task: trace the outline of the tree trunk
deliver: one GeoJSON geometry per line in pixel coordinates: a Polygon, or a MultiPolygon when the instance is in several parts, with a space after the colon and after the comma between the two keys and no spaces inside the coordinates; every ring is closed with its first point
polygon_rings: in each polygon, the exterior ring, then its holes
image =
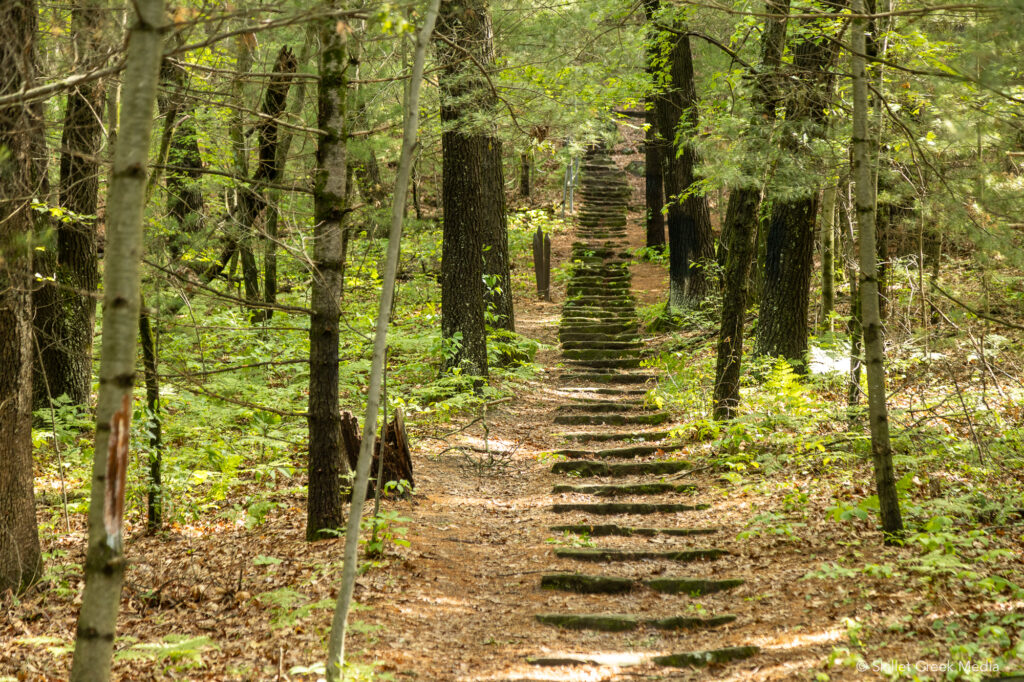
{"type": "Polygon", "coordinates": [[[347,617],[350,609],[357,571],[359,530],[367,491],[386,356],[387,338],[400,250],[404,213],[418,130],[419,98],[426,52],[438,13],[440,0],[432,0],[424,18],[423,25],[417,35],[413,67],[405,97],[403,139],[392,202],[391,224],[375,333],[363,434],[352,494],[351,510],[346,531],[342,582],[332,620],[325,671],[328,682],[335,682],[341,678],[344,664],[347,617]]]}
{"type": "Polygon", "coordinates": [[[841,227],[844,237],[844,250],[847,280],[850,288],[850,317],[847,324],[847,329],[850,340],[850,363],[847,390],[847,404],[851,407],[856,406],[861,399],[862,349],[861,304],[858,282],[856,237],[851,216],[850,186],[848,178],[842,178],[839,185],[842,190],[839,211],[841,227]]]}
{"type": "Polygon", "coordinates": [[[886,544],[895,544],[903,534],[903,528],[894,473],[887,415],[883,336],[879,305],[877,255],[875,239],[875,182],[871,162],[870,142],[868,134],[868,86],[865,65],[865,27],[868,19],[857,17],[867,12],[864,0],[854,0],[853,7],[855,16],[852,22],[852,71],[854,108],[852,145],[853,151],[853,169],[856,191],[856,210],[859,230],[860,280],[860,297],[867,370],[869,418],[876,486],[886,544]]]}
{"type": "Polygon", "coordinates": [[[646,217],[646,247],[660,249],[664,248],[666,240],[665,231],[665,218],[662,212],[664,204],[662,160],[662,144],[659,139],[655,116],[653,110],[654,102],[648,102],[648,108],[647,127],[645,133],[645,195],[646,217]]]}
{"type": "Polygon", "coordinates": [[[835,254],[835,217],[837,186],[835,182],[829,181],[823,191],[821,218],[820,243],[822,267],[821,279],[822,283],[822,328],[832,331],[832,314],[834,310],[835,254]]]}
{"type": "MultiPolygon", "coordinates": [[[[762,190],[759,184],[752,183],[732,189],[722,230],[723,250],[723,305],[717,352],[713,415],[715,419],[732,419],[740,400],[740,380],[744,335],[744,320],[748,298],[750,264],[754,256],[762,190]]],[[[755,79],[752,100],[753,115],[747,128],[752,138],[767,138],[763,128],[775,119],[774,84],[783,51],[788,10],[788,1],[767,0],[766,13],[774,16],[767,18],[762,36],[760,74],[751,74],[755,79]]],[[[744,172],[752,178],[759,176],[758,169],[748,166],[744,172]]]]}
{"type": "Polygon", "coordinates": [[[753,234],[760,198],[760,187],[740,187],[732,190],[728,204],[726,220],[722,231],[727,235],[725,266],[723,276],[724,289],[721,326],[719,332],[714,393],[714,418],[719,420],[733,418],[740,401],[740,375],[743,350],[744,322],[747,302],[748,272],[754,251],[753,234]]]}
{"type": "MultiPolygon", "coordinates": [[[[669,51],[667,56],[668,73],[657,74],[664,87],[655,96],[655,110],[658,122],[658,130],[665,140],[662,157],[665,199],[669,204],[667,219],[670,279],[668,310],[675,311],[699,305],[709,293],[708,277],[704,266],[715,258],[709,208],[706,197],[692,192],[692,186],[696,179],[693,171],[700,160],[692,144],[684,139],[696,130],[699,122],[698,106],[689,36],[672,34],[668,37],[669,51]],[[677,135],[682,136],[683,142],[677,143],[677,135]]],[[[656,0],[647,0],[648,18],[653,16],[652,6],[656,8],[656,0]]]]}
{"type": "MultiPolygon", "coordinates": [[[[99,282],[97,236],[97,209],[103,124],[101,117],[105,93],[103,80],[83,82],[68,94],[62,133],[60,161],[60,206],[70,212],[68,219],[58,221],[56,251],[45,252],[39,260],[47,264],[36,271],[54,277],[34,292],[36,338],[38,345],[34,403],[37,409],[49,404],[48,399],[67,395],[73,405],[89,405],[92,381],[92,350],[95,321],[95,295],[99,282]]],[[[75,37],[76,72],[92,67],[99,53],[105,26],[106,9],[93,0],[80,0],[72,9],[72,31],[75,37]]]]}
{"type": "Polygon", "coordinates": [[[347,142],[346,112],[349,63],[345,35],[334,19],[323,22],[320,34],[322,49],[320,66],[318,127],[323,131],[319,137],[316,162],[314,197],[314,266],[311,307],[310,350],[308,495],[306,537],[311,541],[331,537],[344,526],[340,476],[348,470],[340,454],[342,447],[338,396],[340,303],[342,294],[346,242],[347,142]]]}
{"type": "MultiPolygon", "coordinates": [[[[272,304],[276,303],[278,287],[277,266],[277,244],[279,233],[281,190],[274,188],[270,188],[267,208],[266,229],[267,236],[264,263],[264,299],[266,303],[272,304]]],[[[277,146],[275,164],[279,178],[284,173],[293,137],[290,129],[285,129],[280,132],[277,146]]],[[[305,103],[306,79],[301,79],[296,83],[292,103],[289,110],[290,118],[296,119],[300,117],[305,103]]],[[[295,65],[295,72],[308,62],[312,37],[307,31],[307,36],[295,65]]],[[[263,319],[269,320],[273,314],[273,309],[266,308],[263,319]]]]}
{"type": "MultiPolygon", "coordinates": [[[[14,104],[0,108],[0,148],[7,152],[0,157],[0,463],[0,596],[8,590],[16,592],[34,582],[41,569],[41,552],[36,522],[31,431],[32,425],[32,374],[34,353],[32,322],[32,235],[34,231],[34,213],[30,204],[44,173],[35,151],[39,140],[43,139],[43,120],[39,106],[14,104]]],[[[36,56],[37,8],[34,0],[12,0],[0,5],[0,95],[10,95],[34,86],[36,77],[36,56]]]]}
{"type": "Polygon", "coordinates": [[[146,396],[146,414],[149,450],[148,454],[150,478],[147,499],[147,529],[151,532],[157,530],[162,526],[163,514],[162,463],[162,417],[160,413],[159,392],[159,365],[158,348],[151,320],[151,311],[146,307],[144,299],[141,303],[139,318],[139,333],[142,347],[144,376],[146,396]]]}
{"type": "Polygon", "coordinates": [[[165,23],[162,0],[136,0],[134,21],[127,47],[121,122],[108,191],[104,277],[103,334],[89,518],[88,545],[85,564],[85,585],[79,618],[70,680],[109,680],[118,608],[126,563],[123,552],[122,529],[126,473],[130,457],[130,425],[136,361],[136,334],[140,305],[139,269],[143,246],[143,217],[147,160],[162,50],[162,33],[165,23]]]}
{"type": "MultiPolygon", "coordinates": [[[[776,199],[767,229],[758,331],[755,349],[758,355],[782,356],[800,368],[804,366],[808,340],[808,309],[818,204],[818,185],[789,189],[793,197],[776,199]]],[[[824,19],[807,19],[793,52],[793,74],[786,95],[786,134],[783,138],[791,154],[809,154],[813,151],[798,146],[804,137],[819,138],[824,134],[832,80],[831,65],[837,52],[832,36],[815,36],[816,32],[829,30],[824,19]]],[[[834,11],[843,7],[840,2],[829,6],[834,11]]]]}
{"type": "Polygon", "coordinates": [[[520,171],[519,196],[525,199],[529,199],[531,191],[530,180],[531,182],[531,167],[530,152],[526,151],[520,153],[520,171]]]}
{"type": "Polygon", "coordinates": [[[188,76],[184,67],[169,60],[164,60],[161,69],[161,80],[168,93],[161,97],[158,104],[165,114],[164,135],[167,151],[166,164],[171,167],[166,172],[167,204],[168,212],[177,225],[177,232],[169,239],[169,250],[172,257],[177,260],[188,247],[194,235],[202,231],[204,218],[204,198],[201,183],[203,168],[201,153],[198,141],[198,127],[195,115],[195,105],[188,93],[188,76]]]}
{"type": "MultiPolygon", "coordinates": [[[[257,127],[259,132],[259,161],[254,178],[257,182],[256,191],[263,193],[262,182],[277,183],[282,176],[291,135],[280,131],[278,120],[285,111],[292,79],[300,63],[289,47],[283,46],[280,50],[265,94],[261,112],[264,116],[257,127]]],[[[264,303],[275,303],[277,292],[277,247],[279,214],[277,205],[281,195],[275,190],[271,190],[271,202],[261,201],[267,208],[266,230],[261,234],[264,247],[264,303]]],[[[253,313],[256,321],[269,320],[273,311],[269,307],[253,313]]],[[[304,53],[301,60],[307,60],[304,53]]]]}
{"type": "Polygon", "coordinates": [[[446,3],[439,18],[438,58],[444,68],[440,76],[441,99],[441,118],[446,127],[442,135],[442,203],[444,216],[441,271],[443,360],[442,372],[459,368],[466,375],[487,376],[486,319],[488,311],[495,327],[511,327],[514,323],[512,313],[500,141],[490,131],[474,124],[475,117],[493,110],[495,97],[473,63],[465,61],[465,54],[471,54],[485,65],[493,62],[492,31],[486,4],[480,0],[472,0],[467,4],[446,3]]]}

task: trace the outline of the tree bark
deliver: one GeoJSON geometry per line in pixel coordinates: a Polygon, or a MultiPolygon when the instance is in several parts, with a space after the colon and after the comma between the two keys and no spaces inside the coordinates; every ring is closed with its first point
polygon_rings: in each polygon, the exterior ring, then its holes
{"type": "Polygon", "coordinates": [[[875,239],[875,211],[876,207],[875,178],[871,163],[870,141],[868,131],[868,86],[865,65],[865,29],[868,19],[856,16],[867,12],[864,0],[853,0],[854,17],[852,21],[852,72],[854,104],[852,146],[859,236],[861,312],[865,346],[870,430],[877,492],[886,544],[895,544],[904,533],[895,480],[887,414],[883,335],[879,306],[877,254],[875,239]]]}
{"type": "Polygon", "coordinates": [[[645,167],[646,247],[660,249],[664,248],[666,240],[665,231],[665,218],[663,213],[664,201],[662,161],[663,144],[660,142],[653,101],[648,101],[647,127],[645,133],[645,167]]]}
{"type": "MultiPolygon", "coordinates": [[[[799,192],[796,197],[776,199],[768,222],[757,339],[755,349],[758,355],[782,356],[800,368],[804,366],[808,340],[808,310],[819,187],[815,183],[812,187],[792,188],[790,193],[799,192]]],[[[786,96],[786,133],[784,143],[792,154],[808,154],[813,152],[800,146],[804,137],[819,138],[824,134],[827,109],[831,94],[832,73],[831,66],[837,53],[836,40],[814,33],[829,30],[824,19],[808,19],[793,52],[793,72],[786,96]]],[[[829,6],[835,12],[843,6],[840,2],[829,6]]]]}
{"type": "Polygon", "coordinates": [[[320,66],[318,126],[322,132],[318,140],[314,196],[314,268],[311,306],[310,347],[308,498],[306,536],[311,541],[331,537],[344,526],[340,476],[348,470],[340,454],[342,449],[338,395],[340,318],[346,244],[347,182],[347,115],[348,59],[345,35],[334,19],[323,21],[320,32],[322,48],[320,66]]]}
{"type": "MultiPolygon", "coordinates": [[[[36,154],[37,141],[43,139],[43,120],[39,106],[16,104],[0,107],[0,145],[7,153],[0,157],[0,464],[0,596],[10,590],[16,592],[35,581],[41,569],[41,552],[36,522],[31,432],[32,424],[32,374],[34,353],[32,322],[32,236],[34,229],[34,212],[30,204],[42,179],[43,170],[36,154]]],[[[16,0],[0,4],[0,95],[10,95],[33,86],[36,78],[36,56],[37,8],[34,0],[16,0]]]]}
{"type": "Polygon", "coordinates": [[[438,13],[440,0],[431,0],[421,28],[417,35],[413,66],[405,99],[403,139],[393,197],[390,232],[382,282],[381,298],[378,311],[363,433],[353,489],[350,513],[346,530],[342,583],[338,595],[329,636],[326,675],[328,682],[335,682],[341,678],[344,664],[347,618],[351,605],[357,569],[360,524],[367,492],[386,357],[387,338],[400,250],[404,213],[417,137],[419,110],[419,97],[426,52],[438,13]]]}
{"type": "Polygon", "coordinates": [[[128,42],[124,80],[124,103],[108,193],[104,277],[103,338],[89,517],[88,545],[85,563],[85,587],[79,616],[71,674],[73,682],[109,679],[118,610],[125,568],[122,539],[122,527],[126,471],[129,463],[130,425],[136,361],[136,334],[140,304],[139,270],[143,246],[143,218],[147,160],[161,58],[164,15],[162,0],[136,0],[134,22],[128,42]]]}
{"type": "Polygon", "coordinates": [[[822,285],[822,328],[832,331],[832,314],[834,310],[835,254],[835,218],[837,187],[835,182],[829,181],[823,190],[823,195],[821,217],[820,244],[822,267],[821,277],[822,285]]]}
{"type": "MultiPolygon", "coordinates": [[[[439,53],[445,66],[441,79],[442,103],[442,120],[452,127],[442,135],[444,177],[443,183],[444,232],[442,262],[442,321],[446,316],[445,302],[456,287],[445,287],[444,263],[454,259],[446,259],[446,247],[451,244],[448,227],[451,210],[452,234],[467,234],[474,229],[465,223],[477,223],[483,255],[484,304],[486,324],[493,328],[514,331],[515,326],[509,256],[503,166],[502,144],[492,123],[477,123],[481,119],[488,121],[494,118],[498,100],[479,68],[492,69],[495,60],[492,24],[486,0],[467,0],[461,3],[446,3],[439,18],[441,32],[448,40],[439,44],[439,53]],[[467,164],[464,169],[456,166],[463,162],[467,164]]],[[[477,374],[486,374],[486,339],[479,343],[473,342],[473,365],[478,362],[477,356],[483,350],[483,371],[477,374]]],[[[468,325],[463,331],[463,344],[466,345],[468,325]]]]}
{"type": "Polygon", "coordinates": [[[146,395],[146,429],[148,433],[149,487],[147,497],[147,529],[151,532],[157,530],[162,526],[163,515],[162,460],[163,447],[162,440],[162,417],[160,413],[159,360],[157,343],[151,322],[151,312],[142,300],[139,317],[139,333],[142,347],[144,376],[146,395]]]}
{"type": "Polygon", "coordinates": [[[167,210],[177,225],[177,232],[169,239],[169,250],[172,258],[177,259],[188,247],[194,235],[202,231],[204,220],[204,198],[201,183],[203,171],[202,157],[198,141],[198,127],[195,115],[195,105],[188,92],[188,75],[183,66],[165,59],[161,67],[161,80],[168,93],[157,101],[165,116],[164,135],[167,151],[167,163],[175,168],[168,169],[166,178],[167,198],[167,210]]]}
{"type": "Polygon", "coordinates": [[[520,169],[519,196],[525,199],[529,199],[531,192],[531,176],[532,168],[530,151],[524,151],[520,153],[520,169]]]}
{"type": "MultiPolygon", "coordinates": [[[[690,43],[688,35],[666,32],[667,54],[662,56],[668,63],[668,73],[658,73],[660,91],[655,96],[655,110],[658,122],[658,130],[665,140],[662,157],[665,202],[669,203],[667,218],[670,280],[668,310],[676,311],[697,306],[704,301],[709,292],[709,279],[704,266],[716,258],[707,197],[692,191],[699,157],[692,144],[684,139],[698,128],[699,116],[690,43]],[[683,142],[677,142],[677,136],[682,137],[683,142]]],[[[657,0],[648,0],[645,4],[650,21],[657,6],[657,0]]]]}
{"type": "MultiPolygon", "coordinates": [[[[66,218],[58,222],[56,251],[42,252],[37,260],[37,271],[54,278],[52,282],[45,282],[34,293],[35,318],[34,325],[38,345],[34,403],[37,409],[49,404],[49,399],[65,395],[76,405],[89,405],[92,382],[92,359],[96,298],[99,281],[97,237],[97,211],[103,124],[101,116],[105,94],[104,80],[83,82],[68,94],[63,125],[60,159],[60,206],[70,212],[66,218]]],[[[94,0],[80,0],[72,9],[72,31],[75,37],[76,71],[88,69],[99,55],[105,29],[106,8],[94,0]]]]}
{"type": "MultiPolygon", "coordinates": [[[[754,255],[762,189],[754,179],[759,176],[759,170],[749,165],[743,170],[749,179],[747,184],[732,188],[722,231],[724,259],[723,286],[723,305],[717,352],[713,415],[715,419],[732,419],[740,400],[740,377],[743,352],[744,324],[750,281],[749,271],[754,255]]],[[[789,4],[788,0],[767,0],[766,14],[773,15],[766,20],[762,36],[760,73],[753,75],[752,116],[747,129],[753,139],[767,139],[764,128],[775,120],[774,84],[782,57],[789,4]]]]}
{"type": "Polygon", "coordinates": [[[484,0],[470,0],[465,3],[446,3],[439,17],[437,52],[443,70],[440,76],[442,133],[442,190],[443,224],[441,280],[442,308],[443,371],[458,369],[467,375],[487,376],[486,327],[487,311],[496,327],[514,326],[512,311],[500,143],[491,130],[473,124],[472,117],[494,111],[494,96],[474,63],[465,59],[468,53],[485,66],[493,62],[491,22],[484,0]]]}

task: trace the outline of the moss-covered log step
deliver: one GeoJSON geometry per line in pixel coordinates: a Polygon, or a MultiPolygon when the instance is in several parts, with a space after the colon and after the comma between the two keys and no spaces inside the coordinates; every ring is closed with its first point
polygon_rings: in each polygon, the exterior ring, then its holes
{"type": "Polygon", "coordinates": [[[671,416],[665,412],[638,414],[627,415],[623,414],[569,414],[557,415],[554,420],[554,424],[563,425],[659,425],[668,422],[671,416]]]}
{"type": "Polygon", "coordinates": [[[563,358],[574,360],[601,360],[631,358],[635,358],[639,356],[641,348],[629,348],[613,349],[603,348],[581,349],[563,349],[563,358]]]}
{"type": "Polygon", "coordinates": [[[563,325],[560,329],[560,338],[564,334],[580,333],[585,334],[603,333],[606,334],[621,334],[636,330],[638,326],[638,322],[590,323],[574,323],[570,325],[563,325]]]}
{"type": "Polygon", "coordinates": [[[591,576],[580,574],[546,574],[541,577],[541,589],[568,591],[584,594],[618,594],[628,592],[638,587],[638,582],[628,578],[600,576],[591,576]]]}
{"type": "Polygon", "coordinates": [[[672,537],[684,537],[710,535],[720,531],[716,528],[653,528],[624,526],[613,524],[570,524],[550,526],[549,530],[556,533],[571,533],[579,535],[588,535],[592,537],[652,537],[662,535],[672,537]]]}
{"type": "Polygon", "coordinates": [[[655,664],[666,667],[705,667],[709,665],[726,663],[750,658],[759,654],[761,650],[756,646],[739,646],[703,651],[689,652],[657,656],[652,659],[655,664]]]}
{"type": "Polygon", "coordinates": [[[555,553],[556,557],[575,560],[600,563],[623,562],[649,560],[663,560],[684,563],[715,560],[726,554],[726,550],[716,549],[682,550],[670,551],[624,550],[595,548],[556,548],[555,553]]]}
{"type": "Polygon", "coordinates": [[[562,347],[563,351],[594,350],[643,350],[643,344],[638,341],[606,341],[597,340],[593,341],[577,341],[563,342],[562,347]]]}
{"type": "Polygon", "coordinates": [[[606,384],[642,384],[652,380],[656,379],[656,375],[646,374],[603,374],[584,372],[567,373],[563,377],[565,380],[606,384]]]}
{"type": "Polygon", "coordinates": [[[627,459],[657,454],[661,452],[669,452],[681,450],[686,446],[680,444],[663,446],[651,445],[642,445],[617,448],[610,448],[596,451],[572,449],[561,449],[552,452],[554,454],[576,459],[627,459]]]}
{"type": "Polygon", "coordinates": [[[660,431],[621,432],[599,433],[583,432],[567,433],[561,435],[566,440],[581,442],[637,441],[649,442],[662,440],[669,437],[672,432],[671,430],[658,430],[660,431]]]}
{"type": "Polygon", "coordinates": [[[642,362],[642,358],[638,357],[626,358],[600,360],[596,359],[592,360],[567,360],[567,364],[574,367],[582,369],[636,369],[640,367],[642,362]]]}
{"type": "Polygon", "coordinates": [[[582,512],[599,515],[649,515],[663,513],[677,513],[706,510],[711,506],[707,504],[692,505],[673,503],[563,503],[551,505],[550,510],[554,513],[582,512]]]}
{"type": "Polygon", "coordinates": [[[593,274],[589,275],[585,274],[577,274],[572,277],[570,281],[570,285],[594,287],[610,286],[619,287],[629,287],[631,280],[631,275],[626,273],[622,274],[613,274],[601,275],[593,274]]]}
{"type": "Polygon", "coordinates": [[[731,589],[742,585],[744,581],[739,579],[721,580],[712,580],[681,578],[664,578],[647,581],[639,581],[627,578],[608,576],[596,576],[574,573],[543,574],[540,588],[573,592],[583,594],[620,594],[645,586],[657,592],[673,594],[687,594],[693,596],[699,596],[731,589]]]}
{"type": "Polygon", "coordinates": [[[640,618],[636,616],[620,614],[555,614],[536,614],[535,618],[539,623],[569,630],[586,630],[606,632],[622,632],[635,630],[642,626],[668,631],[709,629],[721,626],[735,621],[737,617],[729,614],[705,618],[699,618],[680,616],[657,619],[640,618]]]}
{"type": "Polygon", "coordinates": [[[620,342],[635,342],[639,339],[636,326],[630,331],[626,332],[612,333],[585,331],[574,331],[560,330],[559,335],[560,342],[603,342],[607,341],[620,342]]]}
{"type": "Polygon", "coordinates": [[[568,311],[563,314],[560,326],[560,331],[581,330],[585,331],[597,325],[619,325],[620,329],[615,331],[619,333],[632,331],[639,327],[639,321],[632,311],[621,313],[602,310],[588,310],[584,311],[568,311]]]}
{"type": "Polygon", "coordinates": [[[696,490],[697,486],[690,484],[675,484],[664,482],[643,483],[616,485],[582,485],[560,484],[553,486],[552,493],[568,493],[592,495],[602,497],[614,497],[636,495],[656,495],[676,493],[689,493],[696,490]]]}
{"type": "Polygon", "coordinates": [[[627,409],[641,409],[647,404],[641,400],[601,401],[586,401],[578,399],[574,399],[572,403],[558,406],[555,411],[563,413],[569,412],[574,413],[584,412],[589,413],[599,413],[620,412],[627,409]]]}
{"type": "Polygon", "coordinates": [[[583,477],[615,477],[639,475],[667,475],[687,470],[691,466],[689,462],[681,461],[657,461],[622,463],[611,464],[598,461],[576,460],[555,463],[552,467],[552,473],[559,474],[571,474],[583,477]]]}

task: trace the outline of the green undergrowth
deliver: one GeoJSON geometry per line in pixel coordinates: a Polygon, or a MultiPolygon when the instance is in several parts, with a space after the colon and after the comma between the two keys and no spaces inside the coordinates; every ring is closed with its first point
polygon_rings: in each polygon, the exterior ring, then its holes
{"type": "MultiPolygon", "coordinates": [[[[855,612],[842,625],[848,636],[821,665],[820,680],[845,669],[877,672],[883,679],[979,679],[995,673],[1024,670],[1024,563],[1020,554],[1024,536],[1024,422],[1019,404],[1024,392],[1014,379],[994,388],[991,375],[979,362],[984,353],[993,366],[1019,366],[1020,341],[978,333],[975,343],[961,336],[907,337],[888,358],[889,409],[896,476],[906,533],[901,547],[882,547],[864,397],[852,408],[847,403],[849,338],[838,332],[812,337],[810,372],[780,359],[744,357],[741,404],[736,420],[716,421],[710,417],[718,329],[693,316],[683,317],[677,330],[663,335],[648,365],[662,377],[647,399],[678,417],[677,440],[688,443],[697,463],[719,472],[724,485],[751,494],[750,515],[739,539],[780,542],[818,557],[803,579],[847,595],[833,604],[855,612]],[[893,651],[915,650],[921,659],[949,663],[943,670],[915,669],[893,664],[893,651]]],[[[653,307],[640,315],[657,317],[653,307]]]]}
{"type": "MultiPolygon", "coordinates": [[[[235,301],[196,293],[174,318],[155,320],[160,359],[163,456],[164,513],[167,524],[184,524],[219,517],[251,529],[263,524],[296,495],[304,496],[309,368],[308,316],[277,310],[270,320],[252,324],[249,311],[235,301]]],[[[414,220],[407,228],[388,343],[387,414],[403,408],[414,439],[418,428],[479,411],[484,403],[510,395],[517,385],[537,375],[533,359],[541,344],[524,336],[496,329],[489,332],[489,379],[438,372],[443,351],[440,335],[440,223],[414,220]]],[[[363,418],[386,241],[363,232],[351,241],[346,269],[339,353],[339,405],[363,418]]],[[[86,513],[93,443],[94,414],[56,399],[52,410],[38,411],[33,435],[40,472],[36,482],[45,490],[51,514],[44,528],[57,534],[64,527],[61,488],[71,492],[70,514],[86,513]]],[[[129,527],[144,524],[153,423],[145,408],[145,390],[140,370],[136,390],[131,444],[139,465],[130,468],[127,509],[129,527]]],[[[535,296],[531,248],[533,231],[539,226],[549,233],[567,229],[566,223],[541,210],[510,214],[509,233],[514,295],[535,296]]],[[[279,304],[301,308],[309,307],[309,271],[285,269],[280,274],[279,304]]],[[[147,300],[166,300],[175,293],[155,277],[145,281],[147,300]]],[[[230,296],[245,297],[237,277],[226,288],[230,296]]],[[[210,254],[188,252],[186,259],[202,261],[210,254]]],[[[216,282],[215,289],[225,292],[225,282],[216,282]]]]}

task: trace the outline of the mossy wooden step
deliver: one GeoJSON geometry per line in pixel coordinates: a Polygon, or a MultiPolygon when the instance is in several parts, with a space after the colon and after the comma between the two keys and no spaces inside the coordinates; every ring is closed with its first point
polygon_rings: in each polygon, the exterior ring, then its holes
{"type": "Polygon", "coordinates": [[[670,430],[661,430],[657,431],[595,433],[587,432],[578,432],[561,434],[567,440],[579,442],[597,442],[622,441],[644,441],[648,442],[662,440],[669,437],[673,431],[670,430]]]}
{"type": "Polygon", "coordinates": [[[636,322],[618,322],[614,323],[579,324],[575,323],[568,325],[562,325],[560,329],[560,338],[566,333],[582,333],[586,334],[603,333],[609,334],[624,333],[637,330],[638,325],[636,322]]]}
{"type": "Polygon", "coordinates": [[[744,579],[731,579],[717,580],[667,577],[650,580],[646,583],[648,587],[657,592],[671,594],[704,595],[729,590],[744,584],[744,579]]]}
{"type": "Polygon", "coordinates": [[[541,577],[541,588],[546,589],[568,591],[584,594],[616,594],[628,592],[636,588],[639,584],[631,579],[627,578],[600,576],[591,576],[579,574],[546,574],[541,577]]]}
{"type": "Polygon", "coordinates": [[[704,595],[731,589],[743,584],[743,580],[738,579],[722,580],[713,580],[682,578],[664,578],[647,581],[640,581],[627,578],[608,576],[597,576],[574,573],[543,574],[540,588],[573,592],[581,594],[621,594],[644,586],[657,592],[673,594],[686,594],[694,596],[704,595]]]}
{"type": "Polygon", "coordinates": [[[598,515],[647,515],[665,513],[677,513],[706,510],[711,506],[707,504],[699,504],[691,505],[675,503],[560,503],[551,505],[550,510],[555,513],[581,512],[598,515]]]}
{"type": "Polygon", "coordinates": [[[710,629],[736,621],[737,616],[729,614],[705,618],[679,616],[657,619],[641,618],[633,615],[617,614],[550,614],[538,614],[534,617],[539,623],[569,630],[588,630],[606,632],[622,632],[635,630],[642,626],[668,631],[710,629]]]}
{"type": "Polygon", "coordinates": [[[636,369],[640,367],[642,363],[642,358],[638,357],[630,358],[606,359],[576,360],[567,360],[567,363],[571,366],[583,369],[636,369]]]}
{"type": "Polygon", "coordinates": [[[663,412],[655,413],[627,415],[621,414],[563,414],[555,417],[554,423],[560,425],[657,425],[665,423],[670,420],[670,414],[663,412]]]}
{"type": "Polygon", "coordinates": [[[657,528],[631,527],[612,524],[571,524],[550,526],[549,530],[556,533],[573,533],[579,535],[588,535],[592,537],[652,537],[662,535],[672,537],[683,537],[709,535],[719,532],[718,528],[657,528]]]}
{"type": "Polygon", "coordinates": [[[592,495],[602,497],[614,497],[636,495],[655,495],[677,493],[689,493],[696,490],[697,486],[690,484],[675,484],[663,482],[652,482],[618,485],[581,485],[561,484],[553,486],[552,493],[567,493],[592,495]]]}
{"type": "Polygon", "coordinates": [[[576,413],[583,412],[595,414],[600,413],[618,413],[625,409],[640,409],[646,404],[642,401],[602,402],[575,402],[563,405],[556,408],[556,412],[567,412],[576,413]]]}
{"type": "Polygon", "coordinates": [[[572,350],[643,350],[643,345],[637,341],[577,341],[575,342],[563,342],[562,345],[563,352],[572,350]]]}
{"type": "Polygon", "coordinates": [[[715,560],[726,554],[726,550],[716,549],[709,549],[666,551],[628,550],[593,548],[556,548],[555,555],[560,558],[599,563],[624,562],[650,560],[661,560],[685,563],[715,560]]]}
{"type": "Polygon", "coordinates": [[[612,448],[595,451],[571,449],[554,450],[553,454],[560,455],[576,459],[626,459],[652,455],[662,452],[666,453],[683,449],[685,446],[681,444],[663,446],[653,445],[641,445],[618,448],[612,448]]]}
{"type": "Polygon", "coordinates": [[[614,333],[596,332],[586,330],[580,331],[559,330],[559,338],[561,342],[588,342],[607,341],[636,342],[639,338],[636,329],[638,327],[633,327],[631,331],[614,333]]]}
{"type": "Polygon", "coordinates": [[[704,651],[688,652],[658,656],[652,659],[655,664],[666,667],[705,667],[709,665],[726,663],[750,658],[759,654],[761,650],[756,646],[738,646],[704,651]]]}
{"type": "Polygon", "coordinates": [[[654,374],[621,374],[617,373],[609,374],[602,374],[586,372],[566,373],[563,378],[570,381],[574,381],[607,384],[642,384],[657,378],[654,374]]]}
{"type": "Polygon", "coordinates": [[[660,476],[672,474],[687,470],[691,467],[690,463],[685,461],[658,461],[619,463],[609,463],[597,461],[576,460],[559,462],[553,465],[551,471],[556,474],[570,474],[582,477],[616,477],[640,475],[656,475],[660,476]]]}

